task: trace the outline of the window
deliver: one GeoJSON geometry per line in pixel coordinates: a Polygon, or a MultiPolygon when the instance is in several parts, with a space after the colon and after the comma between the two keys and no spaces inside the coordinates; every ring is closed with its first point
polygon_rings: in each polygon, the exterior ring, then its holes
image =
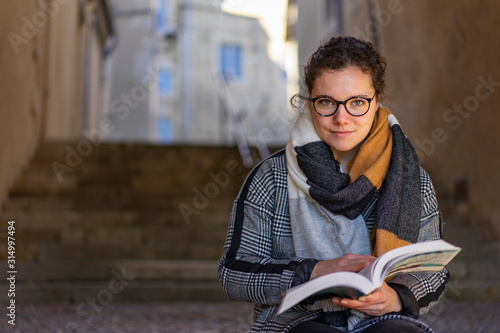
{"type": "Polygon", "coordinates": [[[220,58],[220,67],[224,80],[229,81],[235,79],[242,79],[242,52],[240,46],[232,45],[222,45],[221,49],[220,58]]]}
{"type": "Polygon", "coordinates": [[[157,14],[157,26],[158,32],[160,35],[164,35],[167,31],[168,29],[167,24],[168,26],[168,9],[167,0],[159,0],[159,6],[157,14]]]}
{"type": "Polygon", "coordinates": [[[163,117],[159,117],[157,122],[158,140],[160,142],[165,143],[169,143],[173,141],[173,137],[174,135],[172,121],[170,118],[163,117]]]}
{"type": "Polygon", "coordinates": [[[167,70],[160,70],[158,74],[159,75],[158,80],[159,78],[159,92],[161,96],[166,96],[171,94],[174,90],[174,84],[173,75],[171,71],[167,70]]]}

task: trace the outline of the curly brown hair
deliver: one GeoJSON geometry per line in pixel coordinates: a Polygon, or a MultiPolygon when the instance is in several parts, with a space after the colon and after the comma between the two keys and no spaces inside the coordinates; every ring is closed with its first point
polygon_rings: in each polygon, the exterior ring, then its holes
{"type": "Polygon", "coordinates": [[[319,47],[309,58],[308,62],[304,68],[304,83],[310,96],[314,82],[321,74],[325,70],[341,70],[352,66],[360,69],[371,76],[377,100],[382,100],[385,84],[385,70],[387,66],[386,60],[375,48],[370,42],[347,36],[341,36],[337,37],[333,37],[319,47]]]}

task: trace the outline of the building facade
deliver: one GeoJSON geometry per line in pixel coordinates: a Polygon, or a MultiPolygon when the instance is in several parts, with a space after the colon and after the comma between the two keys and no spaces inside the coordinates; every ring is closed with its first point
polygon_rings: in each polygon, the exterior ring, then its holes
{"type": "Polygon", "coordinates": [[[151,141],[152,136],[151,127],[151,115],[157,107],[158,77],[156,66],[158,37],[156,31],[156,18],[154,2],[150,0],[112,0],[112,15],[114,19],[118,38],[115,52],[113,53],[112,67],[111,71],[113,79],[110,98],[104,112],[114,125],[113,129],[107,136],[107,140],[114,141],[122,141],[145,142],[151,141]]]}
{"type": "Polygon", "coordinates": [[[113,0],[113,12],[119,37],[117,48],[113,58],[113,90],[107,110],[108,115],[117,125],[115,130],[108,136],[108,140],[131,141],[141,141],[170,144],[191,144],[234,145],[237,136],[244,133],[248,142],[259,140],[271,144],[286,143],[290,120],[287,109],[287,79],[284,69],[272,61],[268,54],[267,35],[257,19],[224,12],[221,1],[211,0],[113,0]]]}
{"type": "Polygon", "coordinates": [[[159,107],[153,117],[156,117],[156,138],[160,142],[226,145],[235,143],[235,131],[239,132],[244,131],[250,142],[256,139],[271,144],[286,142],[289,125],[287,109],[286,72],[270,59],[267,50],[267,37],[258,19],[226,13],[221,9],[219,1],[203,0],[161,0],[158,9],[158,32],[160,36],[160,49],[158,55],[159,99],[159,107]]]}

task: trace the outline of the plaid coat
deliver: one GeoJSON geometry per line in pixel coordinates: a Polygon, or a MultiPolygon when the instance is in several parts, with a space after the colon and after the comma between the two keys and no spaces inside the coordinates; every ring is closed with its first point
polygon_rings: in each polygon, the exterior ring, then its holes
{"type": "MultiPolygon", "coordinates": [[[[295,255],[293,245],[288,203],[287,172],[285,151],[281,150],[259,164],[250,172],[235,201],[231,215],[227,237],[218,267],[219,277],[226,295],[232,300],[255,303],[253,332],[286,332],[298,323],[318,318],[324,312],[313,304],[300,304],[277,317],[276,312],[285,292],[292,287],[308,280],[313,267],[318,261],[313,258],[300,258],[295,255]]],[[[401,275],[391,280],[390,284],[399,294],[403,302],[403,312],[396,314],[392,313],[379,317],[370,317],[360,323],[352,332],[360,332],[370,325],[381,320],[393,318],[400,318],[414,322],[428,332],[433,332],[423,324],[416,320],[420,314],[427,312],[438,300],[444,290],[449,278],[449,273],[446,269],[437,273],[424,273],[401,275]]],[[[425,171],[421,168],[421,190],[422,204],[420,222],[421,226],[418,241],[423,241],[441,238],[442,223],[434,189],[430,178],[425,171]]],[[[362,214],[370,230],[373,226],[378,195],[375,195],[362,214]]],[[[347,329],[347,324],[335,327],[347,329]]],[[[339,311],[338,316],[345,312],[339,311]]]]}

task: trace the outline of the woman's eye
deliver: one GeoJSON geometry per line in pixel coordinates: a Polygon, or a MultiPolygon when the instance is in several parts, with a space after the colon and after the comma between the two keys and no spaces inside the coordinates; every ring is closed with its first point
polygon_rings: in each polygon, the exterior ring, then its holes
{"type": "Polygon", "coordinates": [[[321,106],[329,106],[333,105],[333,101],[332,101],[328,99],[322,99],[318,100],[318,101],[321,106]]]}
{"type": "Polygon", "coordinates": [[[357,107],[362,106],[366,103],[366,101],[362,99],[356,99],[351,101],[351,105],[352,105],[357,107]]]}

